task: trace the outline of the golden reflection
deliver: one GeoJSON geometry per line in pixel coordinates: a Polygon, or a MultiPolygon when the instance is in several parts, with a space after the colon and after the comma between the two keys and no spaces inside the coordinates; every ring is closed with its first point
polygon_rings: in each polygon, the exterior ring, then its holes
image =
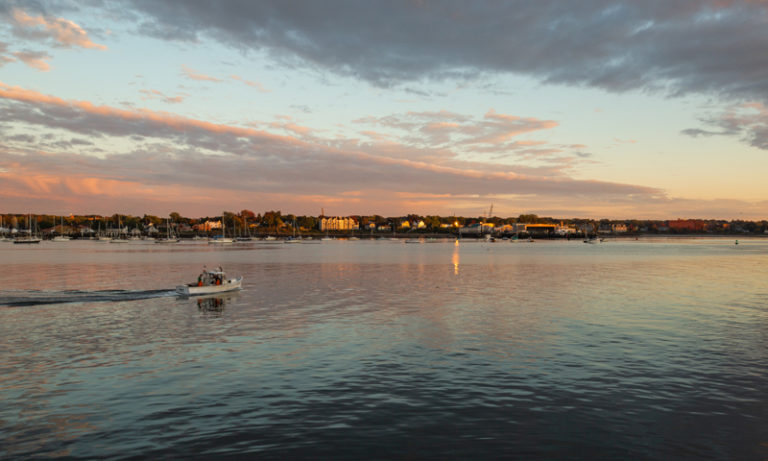
{"type": "Polygon", "coordinates": [[[454,249],[452,257],[452,261],[454,266],[454,275],[459,275],[459,264],[460,260],[459,253],[459,240],[457,239],[454,244],[454,249]]]}

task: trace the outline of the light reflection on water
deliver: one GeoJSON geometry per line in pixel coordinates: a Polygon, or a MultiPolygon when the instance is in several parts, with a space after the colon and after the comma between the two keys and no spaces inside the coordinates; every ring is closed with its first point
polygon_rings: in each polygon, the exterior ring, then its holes
{"type": "Polygon", "coordinates": [[[205,457],[246,452],[263,457],[428,457],[432,458],[481,456],[730,459],[760,459],[768,456],[768,374],[768,241],[678,240],[614,241],[598,246],[575,242],[459,243],[331,242],[320,245],[247,245],[222,248],[188,244],[159,248],[151,245],[111,246],[94,242],[48,243],[32,248],[0,247],[4,271],[1,300],[60,295],[65,302],[0,307],[0,424],[2,457],[73,456],[146,456],[205,457]],[[154,296],[195,278],[201,266],[223,266],[231,275],[244,275],[244,291],[206,298],[154,296]],[[82,300],[66,290],[141,292],[141,299],[82,300]]]}

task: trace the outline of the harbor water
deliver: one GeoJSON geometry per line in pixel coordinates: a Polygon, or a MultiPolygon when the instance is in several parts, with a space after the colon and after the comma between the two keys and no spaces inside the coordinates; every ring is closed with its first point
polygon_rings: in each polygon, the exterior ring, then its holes
{"type": "Polygon", "coordinates": [[[404,243],[400,241],[325,241],[319,244],[245,243],[232,245],[127,243],[119,245],[93,241],[43,242],[37,246],[0,243],[0,442],[0,458],[146,458],[206,459],[248,456],[263,459],[466,459],[470,458],[623,459],[768,459],[768,239],[682,239],[618,239],[591,246],[577,241],[404,243]],[[174,286],[196,280],[203,267],[222,267],[231,276],[243,275],[243,290],[214,297],[176,297],[174,286]]]}

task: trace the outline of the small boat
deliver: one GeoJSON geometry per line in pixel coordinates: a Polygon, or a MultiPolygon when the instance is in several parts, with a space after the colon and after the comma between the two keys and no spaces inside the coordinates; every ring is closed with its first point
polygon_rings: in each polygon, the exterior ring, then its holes
{"type": "Polygon", "coordinates": [[[69,241],[72,239],[68,236],[63,234],[64,231],[63,216],[61,216],[61,232],[56,236],[51,239],[52,241],[57,242],[62,242],[69,241]]]}
{"type": "Polygon", "coordinates": [[[199,276],[197,282],[178,286],[176,288],[176,292],[184,296],[206,295],[231,291],[241,289],[242,276],[235,278],[228,278],[220,266],[219,268],[212,270],[203,269],[202,273],[199,276]]]}
{"type": "Polygon", "coordinates": [[[38,244],[42,241],[41,240],[40,238],[32,237],[20,237],[13,240],[14,245],[15,244],[38,244]]]}
{"type": "Polygon", "coordinates": [[[231,244],[235,242],[235,240],[231,238],[225,237],[220,237],[218,236],[208,240],[208,244],[231,244]]]}
{"type": "Polygon", "coordinates": [[[28,235],[24,237],[18,237],[13,240],[13,244],[39,244],[42,239],[35,236],[33,230],[31,223],[32,222],[31,218],[31,214],[30,214],[27,221],[28,223],[28,235]]]}
{"type": "Polygon", "coordinates": [[[157,244],[172,244],[179,243],[181,239],[175,238],[158,238],[153,241],[157,244]]]}

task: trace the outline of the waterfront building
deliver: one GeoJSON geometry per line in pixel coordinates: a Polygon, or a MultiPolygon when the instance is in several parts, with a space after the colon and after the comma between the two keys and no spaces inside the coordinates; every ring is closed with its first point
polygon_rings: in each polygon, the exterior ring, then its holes
{"type": "Polygon", "coordinates": [[[612,229],[613,233],[624,233],[628,232],[628,228],[626,224],[623,223],[613,224],[612,229]]]}
{"type": "Polygon", "coordinates": [[[705,230],[706,222],[702,220],[694,219],[676,219],[678,220],[668,221],[667,226],[669,229],[678,232],[701,232],[705,230]]]}
{"type": "Polygon", "coordinates": [[[526,230],[528,234],[535,235],[546,235],[555,233],[558,227],[558,224],[526,224],[526,230]]]}
{"type": "Polygon", "coordinates": [[[193,226],[194,230],[198,231],[207,232],[213,230],[220,230],[222,225],[221,219],[217,221],[206,221],[197,225],[193,226]]]}
{"type": "Polygon", "coordinates": [[[495,227],[493,223],[475,223],[460,228],[460,233],[469,235],[476,234],[493,233],[495,227]]]}
{"type": "Polygon", "coordinates": [[[320,231],[341,231],[358,230],[359,226],[357,222],[352,218],[346,217],[323,217],[320,221],[320,231]]]}
{"type": "Polygon", "coordinates": [[[577,234],[579,231],[574,226],[570,225],[565,225],[561,222],[556,228],[555,232],[556,234],[561,236],[565,236],[573,234],[577,234]]]}

